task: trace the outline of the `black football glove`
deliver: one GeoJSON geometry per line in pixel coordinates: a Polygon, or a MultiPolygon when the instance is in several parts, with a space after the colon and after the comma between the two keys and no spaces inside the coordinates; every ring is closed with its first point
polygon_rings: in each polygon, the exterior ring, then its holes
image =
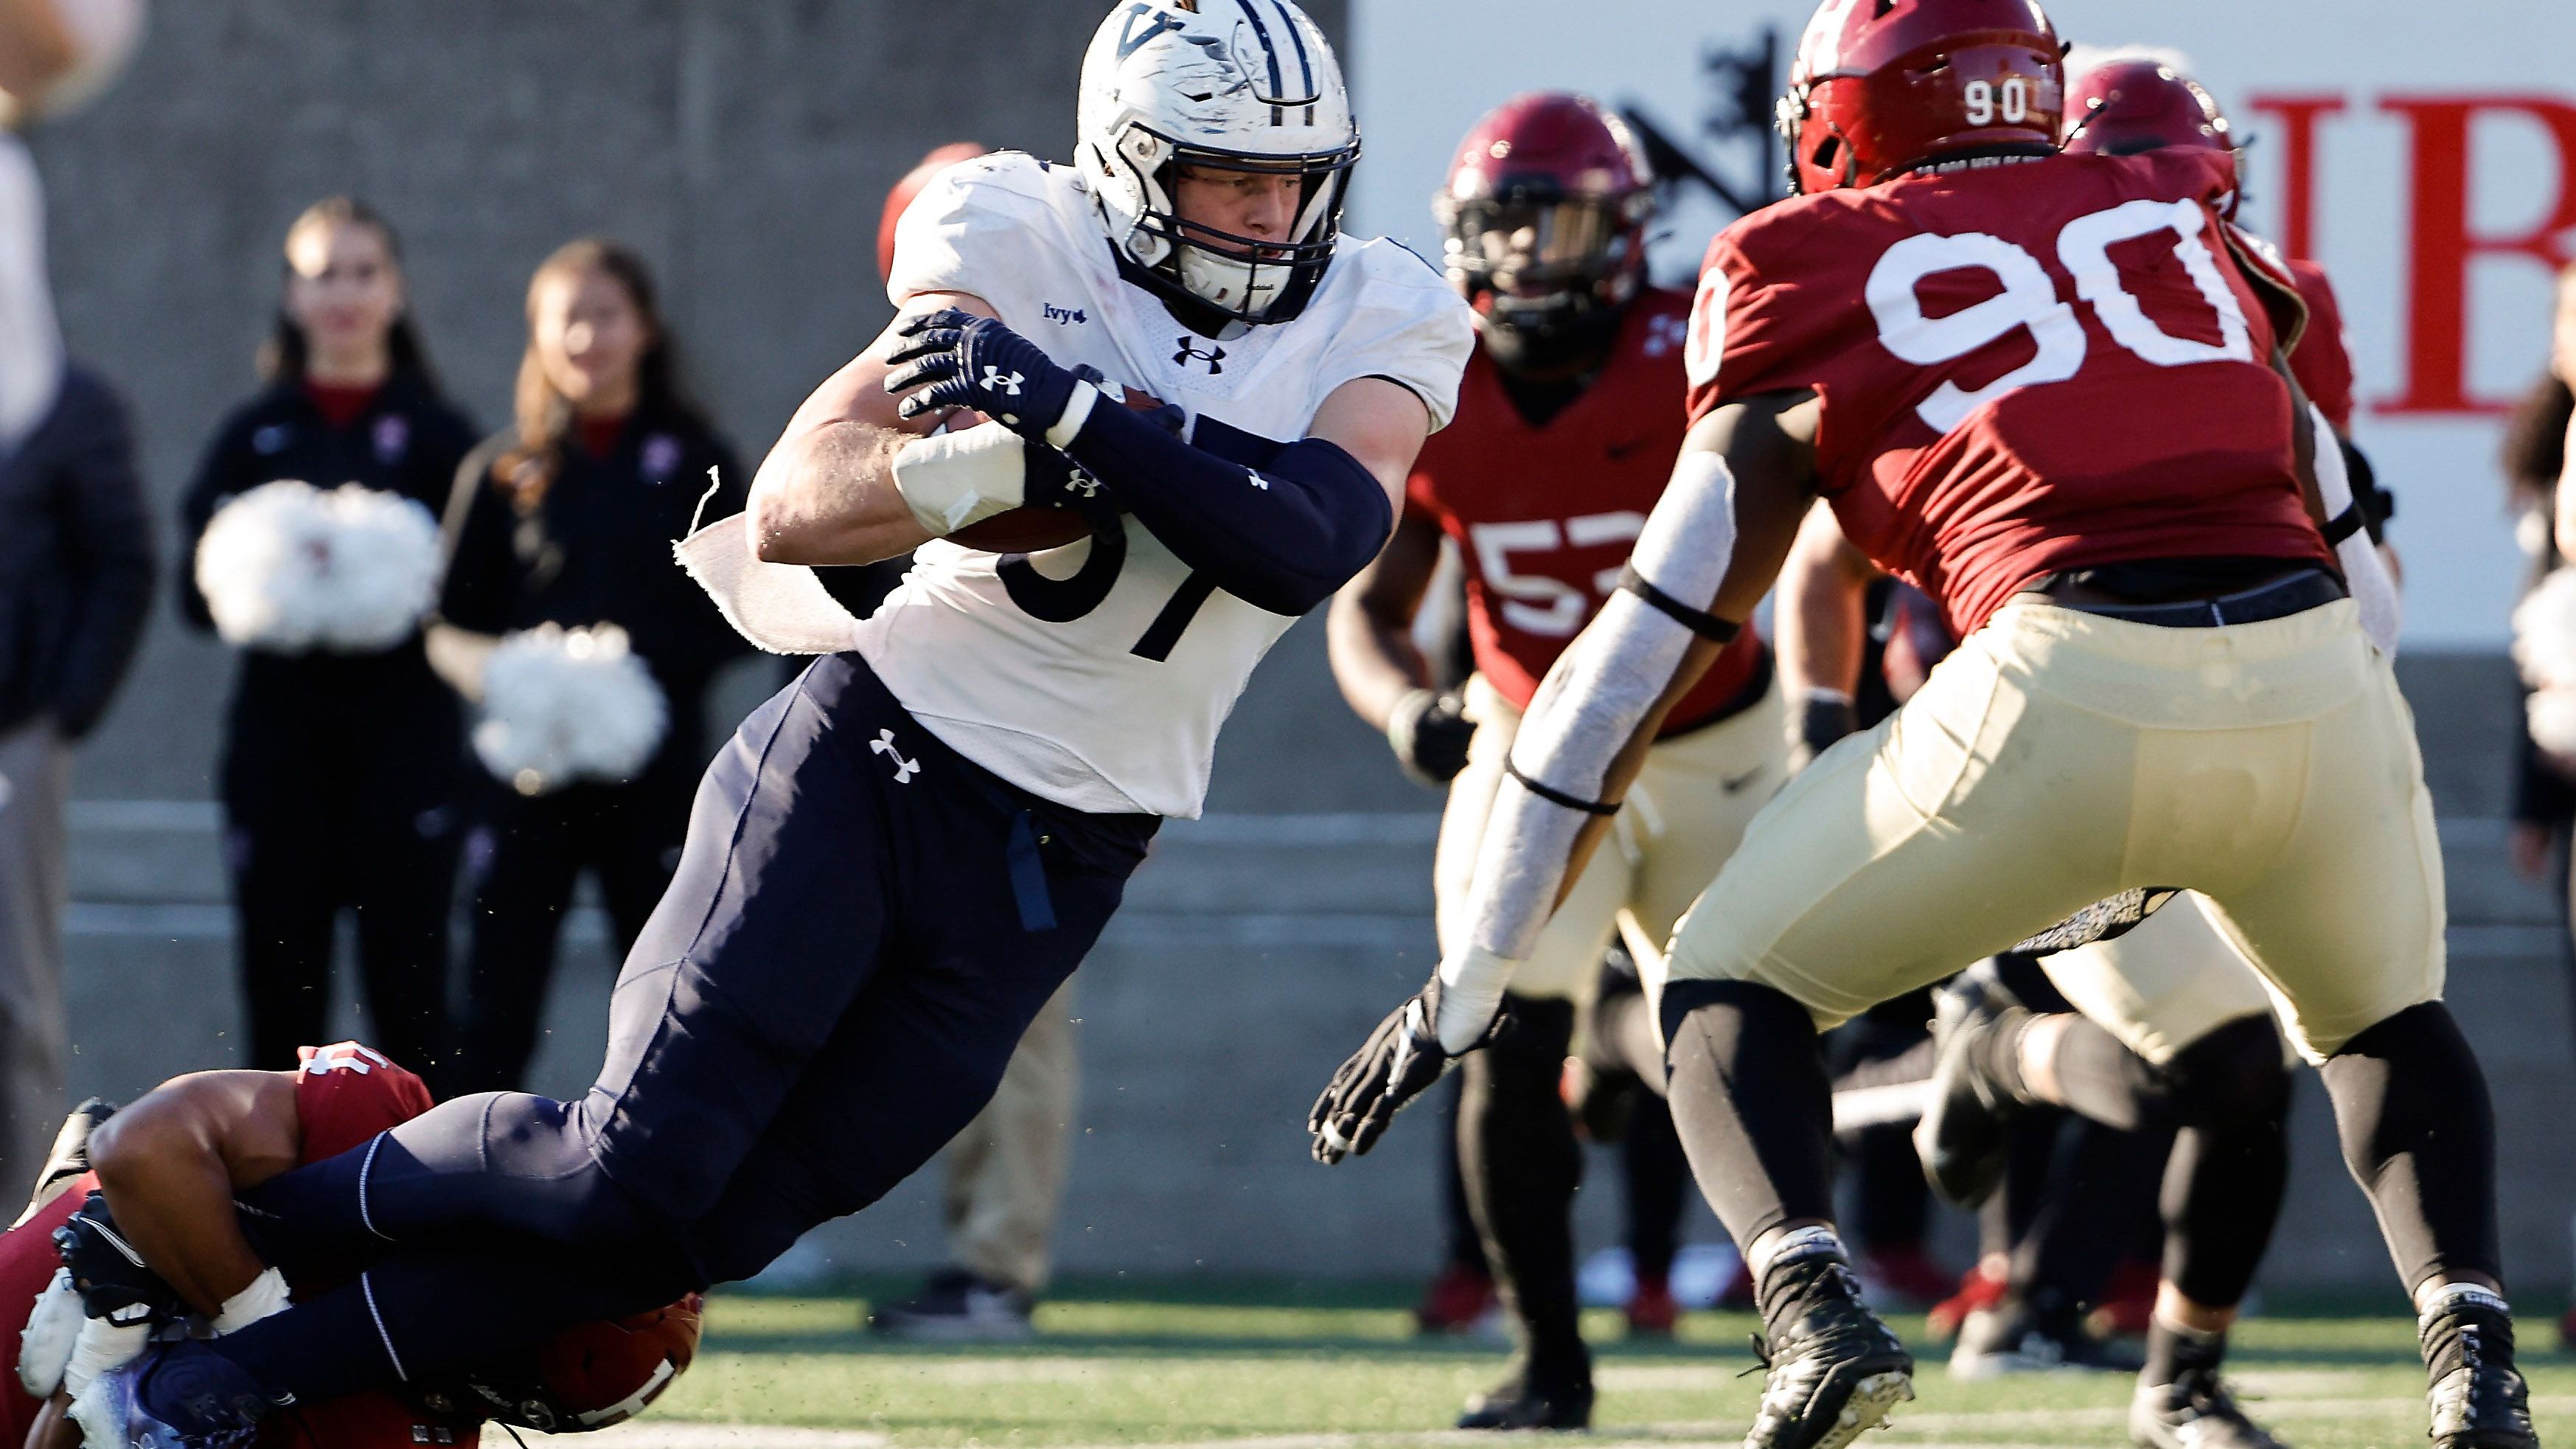
{"type": "MultiPolygon", "coordinates": [[[[1439,1080],[1456,1059],[1442,1047],[1436,1028],[1444,986],[1435,974],[1431,982],[1382,1021],[1358,1052],[1345,1061],[1310,1112],[1308,1127],[1314,1138],[1312,1152],[1317,1161],[1329,1165],[1369,1151],[1384,1133],[1396,1114],[1439,1080]]],[[[1508,1020],[1500,1009],[1470,1051],[1492,1041],[1508,1020]]]]}
{"type": "Polygon", "coordinates": [[[1798,738],[1790,753],[1789,773],[1795,774],[1836,743],[1858,730],[1856,707],[1850,699],[1831,694],[1809,695],[1801,705],[1798,738]]]}
{"type": "Polygon", "coordinates": [[[944,408],[965,407],[983,413],[1028,439],[1041,441],[1064,414],[1074,395],[1077,376],[999,321],[950,309],[911,318],[898,332],[904,340],[887,360],[891,370],[883,385],[889,394],[905,394],[898,413],[907,419],[944,408]]]}
{"type": "Polygon", "coordinates": [[[1463,715],[1464,701],[1455,693],[1418,689],[1404,696],[1390,716],[1386,732],[1391,747],[1406,773],[1424,785],[1445,785],[1463,771],[1477,726],[1463,715]]]}
{"type": "Polygon", "coordinates": [[[142,1257],[115,1225],[102,1192],[91,1191],[82,1206],[51,1237],[81,1299],[85,1316],[121,1326],[172,1321],[187,1310],[179,1295],[142,1257]]]}

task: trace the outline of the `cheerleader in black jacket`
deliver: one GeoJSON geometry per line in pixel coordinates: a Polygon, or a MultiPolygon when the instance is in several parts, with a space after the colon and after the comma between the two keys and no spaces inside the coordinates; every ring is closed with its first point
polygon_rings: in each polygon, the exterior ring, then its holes
{"type": "Polygon", "coordinates": [[[595,871],[621,955],[640,931],[674,872],[704,754],[704,696],[718,667],[749,649],[672,558],[671,544],[688,532],[715,467],[724,482],[703,504],[707,520],[740,510],[747,483],[731,450],[676,384],[672,342],[646,268],[622,246],[588,239],[557,250],[535,273],[528,296],[529,342],[518,377],[515,426],[483,443],[459,470],[445,520],[450,556],[436,635],[441,668],[471,697],[480,697],[479,663],[496,637],[553,623],[571,629],[612,623],[623,630],[667,702],[668,731],[643,769],[626,782],[492,781],[477,833],[468,989],[462,1032],[462,1091],[516,1089],[532,1054],[562,919],[580,871],[595,871]]]}
{"type": "MultiPolygon", "coordinates": [[[[222,750],[221,787],[252,1068],[292,1069],[298,1046],[327,1039],[335,917],[354,907],[372,1040],[397,1060],[428,1066],[445,1042],[449,918],[461,825],[461,715],[455,695],[430,669],[416,628],[382,649],[280,652],[254,644],[243,649],[222,750]]],[[[353,482],[415,500],[435,514],[475,429],[439,392],[408,312],[396,238],[386,222],[359,203],[338,197],[308,208],[287,232],[284,301],[261,362],[269,386],[225,421],[183,501],[179,596],[186,621],[204,631],[215,624],[193,567],[199,541],[222,506],[264,483],[295,478],[326,489],[353,482]]]]}

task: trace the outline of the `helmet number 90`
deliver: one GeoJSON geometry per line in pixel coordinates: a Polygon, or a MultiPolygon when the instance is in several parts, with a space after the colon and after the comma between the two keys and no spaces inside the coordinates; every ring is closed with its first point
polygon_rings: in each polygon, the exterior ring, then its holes
{"type": "Polygon", "coordinates": [[[2029,119],[2029,83],[2020,77],[2010,77],[1999,85],[1982,80],[1970,82],[1964,88],[1963,97],[1967,118],[1972,125],[1982,127],[1994,124],[1999,116],[2006,124],[2022,124],[2029,119]]]}
{"type": "MultiPolygon", "coordinates": [[[[1910,236],[1891,247],[1873,269],[1864,290],[1884,347],[1905,362],[1930,367],[1958,361],[2018,331],[2027,331],[2036,349],[2030,361],[1979,388],[1966,389],[1946,378],[1917,408],[1918,416],[1936,431],[1947,435],[1985,403],[2018,388],[2068,380],[2081,371],[2090,345],[2080,321],[2041,262],[2018,244],[1985,233],[1910,236]],[[1970,269],[1989,272],[2003,289],[1980,303],[1938,318],[1926,316],[1918,289],[1923,280],[1943,273],[1970,269]]],[[[2059,262],[2117,344],[2153,366],[2175,367],[2207,362],[2255,360],[2247,317],[2202,237],[2207,215],[2197,203],[2139,200],[2077,218],[2063,227],[2055,244],[2059,262]],[[2214,344],[2170,334],[2148,317],[2139,297],[2129,290],[2110,251],[2116,244],[2161,233],[2173,235],[2176,257],[2203,301],[2217,314],[2221,340],[2214,344]]]]}

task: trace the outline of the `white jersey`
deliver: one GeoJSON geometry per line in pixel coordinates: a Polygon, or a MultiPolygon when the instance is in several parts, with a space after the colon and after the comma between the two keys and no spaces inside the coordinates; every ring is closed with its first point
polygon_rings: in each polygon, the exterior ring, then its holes
{"type": "MultiPolygon", "coordinates": [[[[903,705],[956,752],[1035,794],[1082,810],[1196,818],[1204,802],[1216,736],[1257,662],[1293,621],[1210,588],[1131,516],[1123,562],[1098,605],[1083,611],[1052,583],[1074,577],[1092,553],[1090,540],[1034,555],[1006,580],[998,556],[937,540],[920,548],[903,583],[859,630],[857,648],[903,705]]],[[[1301,316],[1216,342],[1181,327],[1153,294],[1124,280],[1077,171],[1005,152],[952,167],[932,182],[901,219],[889,294],[899,303],[922,292],[970,293],[1063,365],[1098,368],[1115,400],[1122,383],[1181,407],[1195,430],[1203,418],[1282,443],[1303,438],[1327,395],[1354,379],[1383,376],[1418,394],[1437,428],[1448,423],[1473,337],[1470,315],[1439,274],[1394,242],[1345,239],[1301,316]]]]}

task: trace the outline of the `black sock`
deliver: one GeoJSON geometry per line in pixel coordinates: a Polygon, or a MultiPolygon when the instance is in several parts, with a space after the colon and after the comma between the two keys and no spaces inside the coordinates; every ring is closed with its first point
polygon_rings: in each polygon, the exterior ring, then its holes
{"type": "Polygon", "coordinates": [[[2176,1383],[2184,1373],[2196,1370],[2215,1371],[2224,1359],[2227,1343],[2227,1331],[2203,1332],[2173,1326],[2159,1314],[2151,1318],[2146,1347],[2147,1361],[2140,1382],[2158,1386],[2176,1383]]]}
{"type": "Polygon", "coordinates": [[[2175,1117],[2184,1123],[2168,1159],[2160,1201],[2165,1227],[2163,1274],[2190,1302],[2209,1308],[2230,1308],[2242,1299],[2270,1242],[2289,1174],[2286,1128],[2292,1085],[2269,1014],[2247,1017],[2212,1030],[2177,1054],[2162,1072],[2172,1086],[2175,1117]]]}
{"type": "Polygon", "coordinates": [[[2089,1018],[2069,1017],[2053,1048],[2052,1063],[2062,1105],[2116,1130],[2139,1131],[2169,1128],[2172,1124],[2170,1087],[2163,1075],[2124,1043],[2089,1018]]]}
{"type": "Polygon", "coordinates": [[[1574,1006],[1568,1001],[1510,996],[1511,1022],[1499,1039],[1462,1063],[1458,1148],[1461,1177],[1497,1288],[1520,1326],[1530,1381],[1550,1386],[1588,1379],[1588,1358],[1579,1333],[1571,1213],[1582,1170],[1582,1153],[1558,1086],[1573,1030],[1574,1006]]]}
{"type": "Polygon", "coordinates": [[[2477,1060],[2445,1006],[2436,1001],[2409,1008],[2353,1037],[2321,1070],[2334,1104],[2346,1165],[2369,1196],[2405,1286],[2409,1288],[2446,1273],[2473,1273],[2501,1281],[2493,1107],[2477,1060]]]}
{"type": "Polygon", "coordinates": [[[1748,1251],[1774,1228],[1799,1220],[1829,1221],[1832,1217],[1831,1096],[1814,1023],[1804,1008],[1776,989],[1744,981],[1679,980],[1665,987],[1661,1013],[1669,1046],[1670,1104],[1677,1129],[1703,1193],[1735,1241],[1748,1251]]]}

